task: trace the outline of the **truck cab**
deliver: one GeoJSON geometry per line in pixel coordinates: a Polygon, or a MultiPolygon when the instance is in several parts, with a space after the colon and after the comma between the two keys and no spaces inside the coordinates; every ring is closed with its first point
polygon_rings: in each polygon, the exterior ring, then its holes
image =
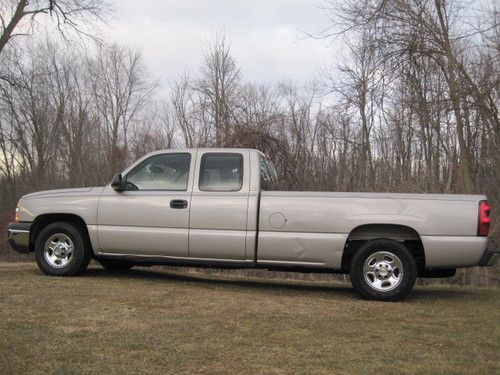
{"type": "Polygon", "coordinates": [[[160,151],[145,156],[117,177],[118,183],[104,188],[98,202],[97,219],[97,234],[99,254],[103,256],[146,256],[188,258],[192,260],[216,260],[220,262],[254,263],[257,228],[257,218],[260,186],[259,167],[265,156],[256,150],[240,149],[189,149],[160,151]]]}

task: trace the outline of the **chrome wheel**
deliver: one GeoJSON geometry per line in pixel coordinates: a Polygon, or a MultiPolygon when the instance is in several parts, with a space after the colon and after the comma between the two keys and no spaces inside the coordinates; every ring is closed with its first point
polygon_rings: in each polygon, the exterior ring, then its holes
{"type": "Polygon", "coordinates": [[[366,281],[373,289],[384,292],[392,290],[400,284],[403,278],[403,266],[401,261],[397,256],[390,252],[386,251],[377,251],[368,257],[364,263],[363,270],[364,277],[366,281]]]}
{"type": "Polygon", "coordinates": [[[48,238],[44,245],[44,255],[45,259],[50,266],[56,268],[62,268],[66,266],[70,263],[73,258],[74,245],[73,242],[69,236],[63,233],[55,233],[48,238]]]}

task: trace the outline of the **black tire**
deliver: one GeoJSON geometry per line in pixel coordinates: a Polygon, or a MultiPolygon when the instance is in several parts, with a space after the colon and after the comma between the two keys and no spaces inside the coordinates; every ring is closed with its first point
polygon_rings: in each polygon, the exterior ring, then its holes
{"type": "Polygon", "coordinates": [[[98,260],[98,261],[103,268],[110,271],[120,271],[127,270],[131,269],[134,265],[133,263],[126,261],[116,260],[102,259],[98,260]]]}
{"type": "Polygon", "coordinates": [[[79,227],[73,224],[65,222],[54,222],[43,228],[36,238],[35,245],[35,259],[41,271],[48,275],[61,276],[73,276],[81,274],[87,267],[91,258],[91,247],[87,238],[79,227]],[[67,264],[58,268],[51,264],[45,255],[45,244],[50,238],[58,234],[67,235],[73,244],[73,249],[71,257],[67,264]]]}
{"type": "Polygon", "coordinates": [[[369,241],[362,246],[360,248],[353,257],[350,268],[350,276],[351,282],[356,292],[365,299],[383,301],[397,301],[403,299],[412,289],[415,283],[417,275],[417,268],[414,257],[408,249],[401,243],[391,240],[382,239],[369,241]],[[398,282],[384,281],[387,276],[379,274],[380,278],[376,277],[376,272],[367,272],[366,278],[363,270],[365,263],[370,257],[372,261],[368,261],[367,266],[375,265],[374,269],[380,270],[384,267],[392,268],[390,274],[400,278],[398,282]],[[372,257],[376,253],[384,259],[380,263],[372,257]],[[384,257],[387,253],[394,255],[398,259],[391,262],[391,255],[384,257]],[[403,270],[393,266],[399,262],[403,270]],[[375,282],[382,283],[377,290],[375,282]],[[380,290],[385,287],[387,290],[380,290]]]}

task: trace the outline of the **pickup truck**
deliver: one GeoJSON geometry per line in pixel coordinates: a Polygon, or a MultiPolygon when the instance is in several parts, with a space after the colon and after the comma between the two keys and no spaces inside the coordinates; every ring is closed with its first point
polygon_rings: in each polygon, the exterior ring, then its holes
{"type": "Polygon", "coordinates": [[[200,149],[162,150],[146,155],[114,178],[109,185],[102,187],[50,190],[25,195],[18,201],[15,222],[9,224],[9,242],[15,250],[24,253],[34,252],[38,266],[45,274],[67,276],[81,274],[93,258],[108,270],[127,269],[133,266],[158,264],[226,268],[259,268],[303,272],[348,273],[354,288],[363,298],[387,301],[402,299],[413,287],[417,277],[452,277],[457,268],[490,265],[499,254],[486,248],[490,221],[490,206],[484,195],[398,194],[276,191],[277,177],[275,167],[263,153],[253,149],[200,149]]]}

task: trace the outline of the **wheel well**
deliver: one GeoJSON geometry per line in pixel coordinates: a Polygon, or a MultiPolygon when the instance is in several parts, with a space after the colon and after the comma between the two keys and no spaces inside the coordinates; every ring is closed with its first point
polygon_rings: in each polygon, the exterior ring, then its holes
{"type": "Polygon", "coordinates": [[[355,228],[351,231],[346,241],[342,257],[341,268],[343,272],[348,273],[351,261],[357,250],[368,241],[378,239],[389,239],[403,243],[414,256],[417,266],[419,272],[425,270],[425,255],[422,241],[419,235],[414,229],[404,225],[388,224],[370,224],[368,225],[362,225],[355,228]]]}
{"type": "Polygon", "coordinates": [[[37,216],[33,222],[30,231],[30,235],[29,246],[30,252],[34,252],[36,238],[41,231],[48,225],[55,222],[65,222],[72,223],[80,229],[82,233],[85,237],[84,240],[89,244],[87,245],[91,247],[89,234],[87,226],[84,220],[80,216],[73,214],[68,214],[57,213],[53,214],[45,214],[37,216]]]}

